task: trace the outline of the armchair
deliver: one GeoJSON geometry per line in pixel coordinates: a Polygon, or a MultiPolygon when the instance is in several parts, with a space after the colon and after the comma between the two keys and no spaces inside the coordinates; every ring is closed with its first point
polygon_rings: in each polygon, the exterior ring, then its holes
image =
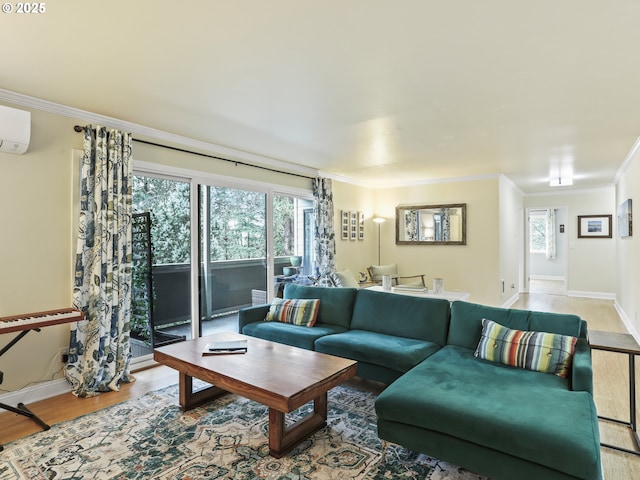
{"type": "Polygon", "coordinates": [[[405,276],[398,275],[397,266],[396,264],[392,264],[388,265],[382,265],[378,266],[372,265],[367,268],[371,281],[377,284],[382,284],[382,275],[390,275],[392,278],[392,283],[395,285],[401,284],[416,285],[426,287],[425,278],[424,274],[405,276]],[[407,279],[413,279],[412,281],[406,282],[407,279]]]}

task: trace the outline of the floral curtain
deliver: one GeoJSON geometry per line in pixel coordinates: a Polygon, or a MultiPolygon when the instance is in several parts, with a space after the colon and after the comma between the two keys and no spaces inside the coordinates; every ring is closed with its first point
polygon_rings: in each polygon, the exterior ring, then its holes
{"type": "Polygon", "coordinates": [[[120,383],[134,381],[129,372],[130,352],[130,323],[132,259],[132,185],[131,135],[112,129],[86,126],[84,136],[84,151],[81,168],[80,205],[73,300],[74,307],[82,310],[86,318],[72,327],[70,343],[69,360],[64,374],[71,384],[74,394],[80,397],[93,396],[105,391],[118,390],[120,383]]]}
{"type": "Polygon", "coordinates": [[[316,177],[313,181],[314,209],[315,221],[315,273],[318,278],[317,285],[333,286],[330,276],[335,270],[335,251],[334,210],[331,179],[316,177]]]}
{"type": "Polygon", "coordinates": [[[405,239],[411,241],[420,239],[418,230],[419,226],[419,210],[415,209],[409,209],[404,212],[405,234],[405,239]]]}
{"type": "Polygon", "coordinates": [[[450,219],[450,212],[449,208],[441,208],[441,228],[442,230],[441,241],[450,241],[451,236],[450,219]]]}

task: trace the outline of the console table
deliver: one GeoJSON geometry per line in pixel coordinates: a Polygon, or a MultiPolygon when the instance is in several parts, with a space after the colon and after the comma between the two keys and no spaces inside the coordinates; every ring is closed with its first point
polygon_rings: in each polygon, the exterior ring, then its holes
{"type": "Polygon", "coordinates": [[[451,302],[458,300],[464,301],[468,301],[471,294],[467,292],[449,291],[445,291],[441,293],[435,293],[427,291],[418,291],[420,290],[413,291],[409,289],[404,289],[392,287],[391,290],[384,290],[382,286],[373,286],[366,289],[382,292],[392,293],[405,295],[425,297],[430,298],[445,299],[451,302]]]}
{"type": "MultiPolygon", "coordinates": [[[[635,356],[640,354],[640,347],[632,335],[618,333],[598,331],[588,331],[589,343],[592,349],[627,354],[629,362],[629,401],[630,417],[629,422],[622,420],[601,416],[599,418],[605,420],[621,424],[630,428],[634,437],[636,446],[640,449],[640,439],[637,432],[636,401],[635,382],[635,356]]],[[[601,445],[613,449],[640,456],[640,451],[627,449],[622,447],[601,443],[601,445]]]]}

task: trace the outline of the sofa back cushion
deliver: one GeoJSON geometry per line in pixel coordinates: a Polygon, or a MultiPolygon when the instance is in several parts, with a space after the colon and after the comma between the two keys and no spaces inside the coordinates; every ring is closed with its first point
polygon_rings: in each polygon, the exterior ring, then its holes
{"type": "Polygon", "coordinates": [[[351,325],[351,329],[364,330],[386,334],[429,341],[443,346],[446,342],[449,325],[450,304],[447,300],[437,299],[360,289],[357,294],[351,325]]]}
{"type": "Polygon", "coordinates": [[[357,289],[351,288],[334,288],[309,286],[287,283],[283,293],[283,299],[319,299],[320,303],[316,323],[328,324],[348,328],[350,327],[351,320],[357,289]]]}
{"type": "Polygon", "coordinates": [[[576,315],[540,312],[487,306],[467,302],[457,301],[451,305],[451,318],[447,344],[455,345],[474,350],[477,348],[481,335],[483,319],[491,320],[512,329],[553,333],[570,336],[586,338],[586,322],[576,315]]]}

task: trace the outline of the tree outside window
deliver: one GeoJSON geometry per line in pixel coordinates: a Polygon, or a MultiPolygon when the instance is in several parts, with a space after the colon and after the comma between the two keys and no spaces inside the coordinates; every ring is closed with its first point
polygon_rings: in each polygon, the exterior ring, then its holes
{"type": "Polygon", "coordinates": [[[529,249],[530,253],[546,253],[547,245],[547,224],[545,212],[531,212],[529,219],[530,244],[529,249]]]}

